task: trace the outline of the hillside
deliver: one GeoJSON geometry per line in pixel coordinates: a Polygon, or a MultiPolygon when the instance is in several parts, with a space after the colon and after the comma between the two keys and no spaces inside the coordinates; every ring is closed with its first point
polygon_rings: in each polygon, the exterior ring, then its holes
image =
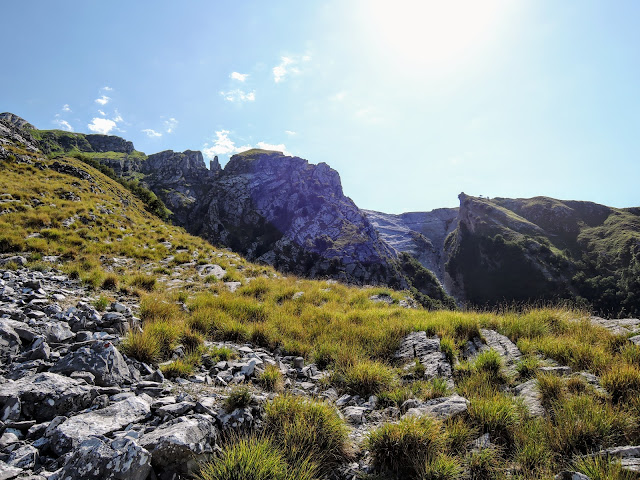
{"type": "Polygon", "coordinates": [[[99,164],[113,170],[110,175],[145,201],[148,210],[217,245],[225,246],[258,263],[270,265],[281,271],[313,278],[331,278],[350,283],[380,285],[409,290],[422,305],[434,308],[453,304],[454,297],[458,305],[483,308],[516,303],[569,301],[589,308],[604,316],[638,316],[640,307],[637,290],[640,269],[638,262],[640,234],[637,209],[616,209],[588,202],[562,201],[544,197],[528,199],[478,198],[461,194],[461,208],[393,215],[359,209],[342,191],[339,174],[325,164],[313,165],[303,159],[263,150],[252,150],[233,156],[223,170],[215,158],[208,169],[200,151],[165,151],[150,155],[136,151],[132,142],[113,136],[39,130],[13,114],[4,114],[50,159],[71,155],[94,166],[99,164]]]}
{"type": "MultiPolygon", "coordinates": [[[[433,308],[454,304],[434,276],[419,263],[406,256],[400,256],[383,242],[363,212],[343,193],[338,173],[325,164],[313,165],[301,158],[285,156],[278,152],[252,150],[233,156],[224,169],[214,159],[210,170],[206,166],[201,152],[193,151],[178,152],[166,151],[148,156],[135,150],[132,143],[114,136],[39,130],[13,114],[0,114],[13,122],[49,158],[60,158],[71,155],[95,166],[95,162],[107,167],[127,186],[138,184],[148,188],[168,207],[167,217],[175,224],[215,244],[228,247],[253,261],[273,266],[280,271],[316,278],[331,278],[356,284],[382,285],[403,289],[411,289],[422,304],[433,308]]],[[[155,214],[163,210],[162,206],[154,209],[155,214]]]]}
{"type": "Polygon", "coordinates": [[[545,196],[528,199],[482,198],[461,194],[459,209],[438,209],[431,212],[418,212],[395,215],[366,211],[368,217],[385,242],[398,252],[407,251],[424,266],[433,272],[449,294],[455,297],[459,304],[483,307],[517,303],[570,301],[587,307],[604,316],[639,316],[640,300],[637,295],[640,276],[640,219],[638,209],[617,209],[589,202],[556,200],[545,196]]]}
{"type": "Polygon", "coordinates": [[[640,275],[640,217],[635,209],[617,209],[588,202],[562,201],[544,197],[528,199],[484,199],[460,195],[461,204],[458,225],[455,231],[447,240],[448,261],[446,267],[452,291],[462,292],[466,299],[475,304],[493,304],[505,301],[520,301],[568,299],[585,303],[602,315],[637,315],[640,310],[640,299],[637,294],[640,275]]]}
{"type": "MultiPolygon", "coordinates": [[[[268,266],[252,264],[233,251],[219,249],[150,213],[149,198],[134,185],[120,183],[79,158],[45,155],[20,121],[0,121],[0,424],[0,474],[7,479],[178,479],[193,476],[202,479],[457,479],[528,479],[573,478],[577,470],[589,478],[634,479],[638,458],[640,407],[640,320],[604,320],[581,310],[550,308],[490,313],[418,309],[409,292],[285,276],[268,266]]],[[[464,235],[500,230],[534,238],[555,227],[543,223],[519,201],[515,205],[503,200],[463,200],[464,235]]],[[[597,249],[618,227],[633,210],[586,218],[582,204],[572,206],[590,226],[562,237],[568,249],[572,237],[597,249]]],[[[403,260],[407,269],[413,265],[409,256],[403,260]]]]}

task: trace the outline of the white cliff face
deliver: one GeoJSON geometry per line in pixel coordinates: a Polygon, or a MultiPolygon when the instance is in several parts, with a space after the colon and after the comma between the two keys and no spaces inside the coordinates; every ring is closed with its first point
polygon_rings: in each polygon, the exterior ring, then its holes
{"type": "Polygon", "coordinates": [[[383,240],[397,252],[407,252],[417,259],[422,265],[433,272],[441,283],[445,285],[445,275],[444,266],[446,259],[444,252],[444,244],[446,237],[458,226],[458,208],[443,208],[427,212],[410,212],[397,215],[365,210],[364,212],[383,240]]]}

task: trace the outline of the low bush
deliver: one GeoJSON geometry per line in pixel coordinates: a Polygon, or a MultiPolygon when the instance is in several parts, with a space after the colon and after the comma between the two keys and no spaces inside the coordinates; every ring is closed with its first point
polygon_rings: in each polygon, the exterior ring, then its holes
{"type": "Polygon", "coordinates": [[[158,361],[161,356],[161,349],[160,344],[155,337],[144,332],[129,332],[122,341],[119,346],[119,350],[128,356],[145,363],[152,364],[158,361]]]}
{"type": "Polygon", "coordinates": [[[512,443],[514,432],[517,429],[518,423],[521,417],[519,409],[511,397],[501,393],[496,393],[492,396],[471,398],[470,405],[468,411],[469,418],[471,423],[484,433],[489,433],[493,442],[501,444],[507,444],[512,443]]]}
{"type": "Polygon", "coordinates": [[[288,462],[276,443],[267,438],[248,437],[250,438],[240,438],[225,445],[220,454],[216,459],[202,466],[196,478],[200,480],[316,480],[316,468],[309,462],[302,459],[293,466],[288,462]]]}
{"type": "Polygon", "coordinates": [[[286,458],[294,462],[302,458],[308,458],[313,464],[317,465],[320,474],[327,474],[337,465],[345,461],[350,455],[348,443],[348,429],[334,408],[327,403],[286,395],[277,397],[265,405],[264,432],[276,441],[286,458]]]}
{"type": "Polygon", "coordinates": [[[252,398],[252,394],[250,389],[246,386],[241,386],[233,389],[225,400],[224,405],[227,412],[231,412],[238,408],[243,408],[247,407],[250,403],[252,398]]]}
{"type": "Polygon", "coordinates": [[[640,369],[636,366],[625,364],[614,366],[602,376],[601,381],[602,385],[611,396],[612,401],[616,404],[640,395],[640,369]]]}
{"type": "Polygon", "coordinates": [[[282,390],[284,382],[282,374],[279,368],[275,365],[267,365],[265,369],[258,377],[258,382],[262,385],[265,390],[277,392],[282,390]]]}
{"type": "Polygon", "coordinates": [[[423,472],[426,465],[437,458],[444,448],[445,442],[440,423],[427,416],[419,418],[405,418],[396,423],[386,423],[370,433],[366,441],[366,448],[370,451],[374,468],[381,473],[387,473],[399,478],[418,478],[419,474],[423,472]]]}
{"type": "Polygon", "coordinates": [[[397,379],[392,370],[387,366],[379,362],[368,360],[362,360],[354,365],[345,367],[340,372],[335,372],[332,376],[332,382],[344,390],[352,394],[361,396],[366,398],[379,393],[392,387],[397,383],[397,379]]]}

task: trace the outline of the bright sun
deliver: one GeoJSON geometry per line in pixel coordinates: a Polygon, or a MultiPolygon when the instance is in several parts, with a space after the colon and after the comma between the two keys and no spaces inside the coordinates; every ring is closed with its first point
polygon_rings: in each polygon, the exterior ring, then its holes
{"type": "Polygon", "coordinates": [[[506,0],[392,0],[365,0],[360,5],[360,17],[365,23],[365,27],[373,37],[376,48],[375,54],[385,56],[402,68],[410,68],[416,73],[454,69],[471,57],[495,35],[496,29],[509,5],[506,0]]]}

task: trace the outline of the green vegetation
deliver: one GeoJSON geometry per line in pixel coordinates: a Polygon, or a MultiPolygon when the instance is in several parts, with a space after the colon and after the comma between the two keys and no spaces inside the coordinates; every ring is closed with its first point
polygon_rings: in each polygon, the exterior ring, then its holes
{"type": "MultiPolygon", "coordinates": [[[[167,376],[190,376],[204,359],[215,362],[234,358],[233,350],[224,346],[204,348],[204,340],[246,342],[312,361],[331,373],[323,381],[340,393],[377,394],[380,408],[399,407],[408,399],[427,400],[453,393],[443,379],[424,380],[424,366],[417,362],[407,371],[393,359],[403,337],[413,330],[440,337],[442,351],[454,366],[455,392],[470,400],[468,412],[446,421],[415,419],[389,423],[372,432],[367,444],[381,479],[400,474],[407,478],[515,478],[519,479],[550,478],[562,469],[575,468],[597,478],[626,478],[616,465],[596,457],[579,461],[577,456],[613,446],[640,443],[640,347],[589,322],[586,311],[560,307],[502,309],[498,311],[403,309],[398,302],[411,293],[382,288],[361,288],[278,275],[269,267],[252,265],[229,251],[219,250],[150,214],[143,203],[123,186],[76,158],[57,158],[60,162],[91,174],[92,182],[47,168],[54,161],[33,159],[43,167],[10,161],[1,162],[0,189],[13,197],[0,219],[0,251],[9,254],[22,254],[41,269],[58,268],[85,283],[102,309],[107,299],[123,294],[139,296],[143,331],[130,331],[118,348],[131,357],[161,367],[167,376]],[[489,350],[467,361],[463,355],[466,342],[479,336],[481,327],[494,329],[516,342],[524,356],[513,371],[506,369],[497,353],[489,350]],[[510,388],[526,379],[537,379],[546,416],[533,418],[510,388]],[[579,376],[561,377],[538,373],[538,367],[549,360],[600,376],[603,393],[579,376]],[[243,284],[233,293],[221,282],[209,283],[196,271],[196,263],[216,263],[227,271],[229,279],[243,284]],[[492,447],[473,451],[471,443],[484,433],[489,433],[492,447]],[[372,294],[390,296],[391,304],[369,300],[372,294]],[[49,255],[58,257],[57,264],[44,260],[49,255]]],[[[321,479],[335,466],[352,458],[348,429],[331,404],[287,395],[279,369],[267,365],[253,385],[228,391],[228,409],[249,405],[257,384],[280,393],[265,405],[264,437],[223,438],[221,454],[201,470],[202,479],[232,478],[321,479]]],[[[516,238],[505,236],[495,242],[519,242],[516,238]]]]}
{"type": "Polygon", "coordinates": [[[202,466],[197,479],[202,480],[316,480],[315,469],[313,465],[301,459],[296,464],[290,464],[275,443],[267,438],[250,437],[234,439],[225,445],[220,456],[213,461],[202,466]]]}
{"type": "Polygon", "coordinates": [[[232,390],[229,395],[225,400],[225,407],[228,412],[231,412],[239,408],[243,408],[247,407],[250,403],[252,398],[252,394],[250,390],[247,386],[240,386],[232,390]]]}
{"type": "Polygon", "coordinates": [[[265,433],[273,438],[285,455],[288,460],[294,463],[304,458],[308,459],[317,469],[320,474],[327,474],[337,465],[348,459],[351,453],[349,447],[347,435],[348,431],[346,426],[334,408],[326,403],[287,395],[278,397],[265,405],[264,429],[265,433]]]}
{"type": "Polygon", "coordinates": [[[128,180],[122,177],[117,177],[113,169],[101,163],[85,153],[73,152],[72,156],[98,170],[105,175],[121,184],[131,192],[144,203],[146,209],[161,219],[166,221],[170,218],[171,213],[160,199],[150,190],[140,185],[139,180],[128,180]]]}

